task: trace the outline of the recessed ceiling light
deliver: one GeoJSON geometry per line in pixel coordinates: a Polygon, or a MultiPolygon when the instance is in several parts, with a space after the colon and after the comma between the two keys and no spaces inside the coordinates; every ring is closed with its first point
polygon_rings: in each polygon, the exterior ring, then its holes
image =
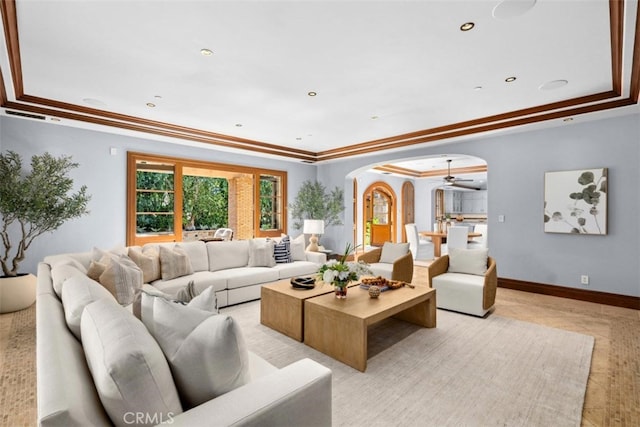
{"type": "Polygon", "coordinates": [[[150,108],[155,108],[156,106],[156,104],[149,102],[145,104],[147,105],[145,106],[148,106],[150,108]]]}
{"type": "Polygon", "coordinates": [[[201,55],[205,56],[209,56],[213,55],[213,51],[209,49],[204,48],[200,50],[201,55]]]}
{"type": "Polygon", "coordinates": [[[573,118],[571,117],[567,117],[569,118],[564,118],[563,120],[564,122],[568,122],[573,121],[573,118]]]}
{"type": "Polygon", "coordinates": [[[376,120],[380,117],[378,116],[371,116],[372,121],[373,120],[376,120]]]}
{"type": "Polygon", "coordinates": [[[161,95],[155,95],[154,98],[159,99],[163,98],[162,97],[161,95]]]}
{"type": "Polygon", "coordinates": [[[314,97],[318,94],[314,91],[310,91],[309,93],[308,91],[308,96],[313,97],[314,97]]]}
{"type": "Polygon", "coordinates": [[[507,78],[506,77],[505,82],[511,83],[509,82],[514,82],[516,79],[516,77],[512,76],[507,78]]]}
{"type": "Polygon", "coordinates": [[[558,79],[560,80],[555,80],[547,82],[539,86],[540,91],[541,90],[552,90],[557,89],[564,86],[568,84],[568,80],[558,79]]]}
{"type": "Polygon", "coordinates": [[[466,22],[460,26],[460,30],[463,31],[468,31],[474,28],[475,24],[472,22],[466,22]]]}
{"type": "Polygon", "coordinates": [[[473,88],[473,90],[478,91],[482,90],[484,88],[481,86],[477,86],[473,88]]]}
{"type": "Polygon", "coordinates": [[[301,141],[302,139],[302,137],[296,137],[296,140],[301,141]]]}
{"type": "Polygon", "coordinates": [[[235,126],[237,127],[241,127],[244,125],[240,123],[236,123],[235,126]]]}
{"type": "Polygon", "coordinates": [[[60,122],[60,119],[56,117],[51,117],[50,119],[51,121],[60,122]]]}

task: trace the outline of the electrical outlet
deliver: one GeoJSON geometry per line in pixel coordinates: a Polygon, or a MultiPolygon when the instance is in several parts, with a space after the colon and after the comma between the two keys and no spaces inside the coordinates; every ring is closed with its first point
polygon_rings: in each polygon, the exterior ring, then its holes
{"type": "Polygon", "coordinates": [[[586,285],[590,284],[589,283],[589,276],[587,275],[582,275],[581,278],[581,284],[586,285]]]}

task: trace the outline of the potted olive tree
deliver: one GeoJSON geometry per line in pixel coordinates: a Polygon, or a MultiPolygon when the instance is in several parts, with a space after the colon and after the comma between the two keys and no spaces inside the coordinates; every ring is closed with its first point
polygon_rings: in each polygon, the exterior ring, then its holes
{"type": "Polygon", "coordinates": [[[45,233],[54,231],[66,221],[88,213],[87,206],[90,197],[86,192],[86,186],[82,186],[79,191],[72,193],[73,180],[67,176],[69,171],[79,165],[68,156],[54,157],[48,153],[31,156],[31,172],[23,170],[22,160],[19,154],[12,151],[0,154],[0,238],[2,242],[0,249],[0,264],[2,271],[0,278],[0,313],[15,311],[28,307],[35,301],[35,275],[19,272],[19,265],[25,258],[26,252],[37,237],[45,233]]]}
{"type": "Polygon", "coordinates": [[[323,220],[326,227],[333,225],[342,225],[340,218],[340,213],[345,209],[343,201],[343,190],[336,186],[333,191],[327,192],[326,188],[322,183],[307,180],[303,182],[293,203],[289,205],[290,213],[294,221],[293,227],[297,230],[302,228],[305,219],[314,219],[323,220]]]}

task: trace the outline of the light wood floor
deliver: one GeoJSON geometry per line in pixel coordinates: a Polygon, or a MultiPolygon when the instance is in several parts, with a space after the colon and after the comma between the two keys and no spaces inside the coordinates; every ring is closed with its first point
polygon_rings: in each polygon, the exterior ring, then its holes
{"type": "MultiPolygon", "coordinates": [[[[496,308],[493,314],[595,336],[595,345],[583,413],[582,426],[640,426],[640,311],[499,288],[497,295],[496,308]]],[[[0,426],[35,426],[36,412],[35,387],[35,338],[34,323],[35,311],[33,307],[22,312],[0,315],[0,426]]],[[[417,267],[413,282],[425,283],[425,269],[417,267]]]]}

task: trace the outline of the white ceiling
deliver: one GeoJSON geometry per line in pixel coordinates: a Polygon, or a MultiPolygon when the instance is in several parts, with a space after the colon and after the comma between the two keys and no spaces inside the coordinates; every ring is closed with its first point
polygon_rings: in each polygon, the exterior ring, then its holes
{"type": "Polygon", "coordinates": [[[10,43],[1,43],[0,66],[4,80],[4,111],[22,111],[43,116],[59,125],[90,127],[115,132],[145,131],[158,138],[176,137],[229,149],[240,149],[312,162],[387,149],[385,138],[399,149],[486,131],[505,131],[518,126],[558,126],[567,115],[577,121],[590,119],[584,107],[595,106],[594,111],[623,114],[637,110],[638,64],[632,63],[636,33],[637,0],[613,2],[615,19],[611,20],[609,0],[524,0],[488,1],[479,0],[299,1],[106,1],[16,0],[14,13],[11,2],[3,2],[3,24],[10,43]],[[560,80],[568,82],[554,89],[544,89],[543,85],[560,80]],[[460,26],[471,21],[476,27],[463,33],[460,26]],[[612,47],[611,30],[622,37],[612,47]],[[214,54],[203,57],[200,49],[210,49],[214,54]],[[630,93],[634,77],[636,93],[630,93]],[[623,5],[620,14],[614,4],[623,5]]]}

